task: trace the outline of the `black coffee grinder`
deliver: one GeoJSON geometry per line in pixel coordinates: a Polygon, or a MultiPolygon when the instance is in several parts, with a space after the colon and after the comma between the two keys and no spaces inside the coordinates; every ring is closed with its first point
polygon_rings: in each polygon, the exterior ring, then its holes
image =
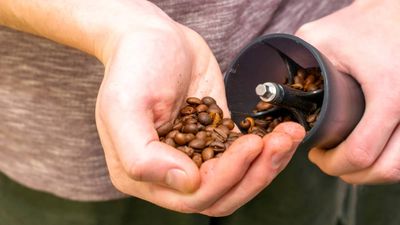
{"type": "Polygon", "coordinates": [[[307,42],[295,36],[286,34],[271,34],[260,37],[253,41],[242,50],[227,70],[225,77],[225,82],[228,105],[233,119],[237,125],[247,116],[257,117],[277,113],[282,108],[289,112],[296,121],[305,126],[308,131],[305,138],[299,146],[299,149],[309,150],[313,147],[326,148],[333,148],[347,137],[362,117],[365,106],[364,96],[358,83],[350,76],[337,71],[325,56],[307,42]],[[319,68],[323,79],[323,89],[307,92],[292,89],[283,83],[291,84],[298,68],[319,68]],[[280,106],[257,114],[253,112],[254,106],[261,100],[274,103],[280,106]],[[313,127],[307,127],[305,115],[318,105],[320,109],[319,115],[313,127]]]}

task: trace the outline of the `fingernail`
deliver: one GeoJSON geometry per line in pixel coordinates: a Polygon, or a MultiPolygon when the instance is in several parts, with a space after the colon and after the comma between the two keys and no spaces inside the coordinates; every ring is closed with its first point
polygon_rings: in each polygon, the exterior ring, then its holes
{"type": "Polygon", "coordinates": [[[187,185],[188,187],[187,181],[188,183],[188,178],[187,174],[183,170],[177,169],[171,169],[167,172],[165,181],[167,185],[179,191],[186,192],[188,188],[187,185]]]}

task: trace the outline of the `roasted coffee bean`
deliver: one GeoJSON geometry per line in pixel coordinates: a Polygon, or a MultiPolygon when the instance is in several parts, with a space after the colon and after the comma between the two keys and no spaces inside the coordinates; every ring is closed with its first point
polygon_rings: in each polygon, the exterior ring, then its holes
{"type": "Polygon", "coordinates": [[[214,156],[214,152],[213,148],[209,147],[208,147],[204,149],[201,154],[202,154],[202,157],[203,161],[206,161],[213,158],[214,156]]]}
{"type": "Polygon", "coordinates": [[[190,142],[189,143],[189,147],[191,147],[197,149],[202,149],[206,147],[206,141],[203,139],[199,139],[197,138],[195,139],[190,142]]]}
{"type": "Polygon", "coordinates": [[[274,106],[272,104],[267,102],[261,101],[259,101],[256,106],[256,108],[255,106],[256,111],[260,112],[258,111],[265,111],[270,109],[274,106]]]}
{"type": "Polygon", "coordinates": [[[209,113],[205,112],[202,112],[198,114],[198,121],[202,124],[206,126],[212,123],[212,119],[209,113]]]}
{"type": "Polygon", "coordinates": [[[212,113],[214,112],[210,113],[211,116],[213,121],[212,122],[213,127],[215,127],[219,124],[221,123],[222,119],[221,114],[217,113],[212,113]]]}
{"type": "Polygon", "coordinates": [[[182,132],[186,133],[189,133],[196,134],[198,130],[198,128],[197,124],[192,123],[190,124],[186,124],[184,127],[183,125],[182,132]]]}
{"type": "Polygon", "coordinates": [[[195,97],[190,97],[186,99],[186,102],[191,105],[198,105],[202,104],[202,102],[199,98],[195,97]]]}
{"type": "Polygon", "coordinates": [[[214,126],[213,125],[210,125],[206,126],[204,130],[208,132],[213,132],[214,130],[214,126]]]}
{"type": "Polygon", "coordinates": [[[219,140],[217,141],[225,142],[227,140],[228,136],[224,130],[219,128],[215,128],[214,131],[211,136],[213,136],[211,137],[215,139],[213,140],[219,140]]]}
{"type": "Polygon", "coordinates": [[[188,124],[195,124],[199,121],[195,118],[189,118],[183,121],[185,122],[183,123],[188,124]]]}
{"type": "Polygon", "coordinates": [[[318,90],[318,88],[315,84],[311,83],[312,84],[307,85],[303,88],[305,88],[305,91],[313,91],[318,90]]]}
{"type": "Polygon", "coordinates": [[[304,83],[304,78],[299,76],[295,76],[294,78],[294,82],[295,84],[299,84],[303,85],[304,83]]]}
{"type": "Polygon", "coordinates": [[[254,119],[251,117],[246,117],[245,119],[240,122],[240,127],[244,129],[248,129],[254,126],[254,119]]]}
{"type": "Polygon", "coordinates": [[[269,122],[265,120],[260,119],[256,119],[254,120],[255,126],[266,128],[269,124],[269,122]]]}
{"type": "Polygon", "coordinates": [[[215,103],[208,106],[208,108],[207,113],[208,111],[211,115],[211,113],[215,113],[220,114],[221,118],[223,116],[223,112],[221,108],[216,104],[215,103]]]}
{"type": "Polygon", "coordinates": [[[180,146],[176,148],[181,151],[190,157],[192,157],[194,153],[194,149],[187,146],[180,146]]]}
{"type": "Polygon", "coordinates": [[[196,138],[199,139],[206,140],[206,139],[208,136],[207,132],[205,131],[200,131],[196,134],[196,138]]]}
{"type": "Polygon", "coordinates": [[[235,125],[233,121],[234,120],[232,120],[228,118],[224,118],[222,121],[222,125],[223,125],[229,129],[230,130],[234,129],[235,125]]]}
{"type": "Polygon", "coordinates": [[[212,141],[214,142],[210,143],[209,147],[211,147],[215,150],[213,151],[220,152],[225,150],[225,146],[223,142],[219,141],[212,141]]]}
{"type": "Polygon", "coordinates": [[[185,134],[185,139],[186,143],[188,143],[196,138],[196,136],[192,133],[189,133],[185,134]]]}
{"type": "Polygon", "coordinates": [[[214,98],[208,96],[203,98],[202,99],[203,104],[207,105],[208,106],[212,104],[215,104],[216,102],[214,98]]]}
{"type": "Polygon", "coordinates": [[[307,76],[304,82],[304,85],[308,85],[315,82],[315,76],[310,74],[310,75],[307,76]]]}
{"type": "Polygon", "coordinates": [[[200,167],[203,162],[202,157],[202,155],[198,153],[194,153],[192,157],[192,159],[196,165],[200,168],[200,167]]]}
{"type": "Polygon", "coordinates": [[[208,110],[208,106],[204,104],[201,104],[197,106],[196,109],[197,113],[204,112],[206,112],[208,110]]]}
{"type": "Polygon", "coordinates": [[[318,114],[316,113],[309,115],[306,120],[308,123],[312,123],[316,121],[317,117],[318,114]]]}
{"type": "MultiPolygon", "coordinates": [[[[201,99],[194,97],[186,98],[187,105],[182,107],[178,116],[175,120],[158,128],[159,140],[183,152],[190,157],[199,168],[203,162],[216,157],[220,157],[222,154],[241,134],[233,131],[235,124],[230,118],[223,118],[223,114],[222,109],[218,106],[213,98],[209,97],[205,97],[201,99]]],[[[254,122],[251,118],[247,118],[247,122],[249,122],[251,126],[254,126],[254,122]]]]}
{"type": "Polygon", "coordinates": [[[306,71],[303,69],[299,69],[296,74],[296,76],[300,77],[304,79],[305,79],[306,75],[306,71]]]}
{"type": "Polygon", "coordinates": [[[199,123],[197,123],[197,125],[198,131],[202,131],[206,128],[205,127],[203,124],[199,123]]]}
{"type": "Polygon", "coordinates": [[[194,107],[190,106],[186,106],[180,110],[180,113],[183,115],[187,115],[192,114],[196,112],[196,109],[194,107]]]}
{"type": "Polygon", "coordinates": [[[173,126],[173,130],[181,130],[183,126],[183,124],[184,123],[180,122],[178,123],[173,126]]]}
{"type": "Polygon", "coordinates": [[[291,87],[297,89],[301,89],[299,90],[303,89],[304,86],[302,84],[294,83],[296,84],[292,84],[291,87]]]}
{"type": "Polygon", "coordinates": [[[157,131],[159,137],[164,136],[170,132],[173,128],[173,124],[172,122],[168,122],[164,124],[155,130],[157,131]]]}
{"type": "Polygon", "coordinates": [[[177,133],[174,138],[175,143],[179,145],[185,145],[187,143],[186,139],[186,135],[183,133],[177,133]]]}
{"type": "Polygon", "coordinates": [[[245,119],[246,120],[242,120],[239,125],[241,127],[239,128],[245,129],[249,129],[251,124],[250,125],[250,121],[245,119]]]}
{"type": "Polygon", "coordinates": [[[217,128],[218,129],[222,131],[227,135],[229,135],[230,131],[231,133],[230,129],[225,126],[225,125],[222,124],[220,125],[215,129],[214,128],[214,132],[217,128]]]}
{"type": "Polygon", "coordinates": [[[176,145],[175,141],[171,138],[167,138],[167,140],[166,138],[164,142],[169,145],[173,147],[176,147],[176,145]]]}
{"type": "Polygon", "coordinates": [[[174,138],[175,136],[179,131],[177,130],[173,130],[171,131],[164,137],[169,138],[174,138]]]}

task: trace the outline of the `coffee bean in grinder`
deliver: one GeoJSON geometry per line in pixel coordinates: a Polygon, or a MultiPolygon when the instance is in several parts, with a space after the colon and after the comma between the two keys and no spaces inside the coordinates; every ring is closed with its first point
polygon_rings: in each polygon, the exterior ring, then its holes
{"type": "Polygon", "coordinates": [[[308,132],[299,147],[300,150],[308,150],[313,147],[326,148],[332,148],[344,140],[351,132],[362,117],[365,107],[365,101],[360,85],[350,76],[337,71],[327,58],[311,45],[298,37],[287,34],[271,34],[257,38],[242,50],[227,70],[225,77],[225,82],[228,105],[233,119],[243,133],[260,133],[264,134],[272,131],[275,126],[284,121],[296,121],[303,125],[308,132]]]}

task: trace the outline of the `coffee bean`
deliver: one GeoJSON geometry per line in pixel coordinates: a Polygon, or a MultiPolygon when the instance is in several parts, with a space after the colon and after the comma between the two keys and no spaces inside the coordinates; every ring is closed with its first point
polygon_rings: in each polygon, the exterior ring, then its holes
{"type": "Polygon", "coordinates": [[[208,136],[206,131],[200,131],[196,134],[196,138],[199,139],[206,140],[206,139],[208,136]]]}
{"type": "Polygon", "coordinates": [[[213,157],[215,158],[219,158],[224,154],[221,152],[217,154],[213,157]]]}
{"type": "Polygon", "coordinates": [[[185,145],[187,143],[186,139],[186,135],[183,133],[177,133],[174,138],[175,143],[179,145],[185,145]]]}
{"type": "Polygon", "coordinates": [[[308,123],[312,123],[316,121],[317,117],[317,114],[315,113],[310,115],[309,115],[306,120],[308,123]]]}
{"type": "Polygon", "coordinates": [[[198,121],[202,124],[206,126],[212,123],[212,119],[209,113],[205,112],[200,112],[202,113],[199,113],[198,117],[198,121]]]}
{"type": "Polygon", "coordinates": [[[217,113],[212,113],[214,112],[210,113],[211,116],[213,121],[212,122],[213,127],[215,127],[220,123],[222,119],[221,114],[217,113]]]}
{"type": "Polygon", "coordinates": [[[262,101],[259,101],[256,106],[256,108],[255,106],[256,111],[265,111],[270,109],[274,106],[270,103],[262,101]]]}
{"type": "Polygon", "coordinates": [[[155,130],[157,131],[159,137],[164,136],[170,132],[173,128],[173,124],[172,122],[168,122],[164,124],[155,130]]]}
{"type": "Polygon", "coordinates": [[[166,136],[166,138],[172,138],[172,140],[179,131],[177,130],[173,130],[169,132],[166,136]]]}
{"type": "Polygon", "coordinates": [[[300,77],[304,79],[305,79],[306,75],[306,71],[303,69],[299,69],[296,74],[296,76],[300,77]]]}
{"type": "Polygon", "coordinates": [[[202,98],[203,105],[204,104],[208,106],[212,104],[215,104],[216,103],[215,99],[214,99],[211,97],[207,96],[207,97],[202,98]]]}
{"type": "Polygon", "coordinates": [[[176,148],[181,151],[190,157],[192,157],[194,153],[194,149],[187,146],[180,146],[176,148]]]}
{"type": "Polygon", "coordinates": [[[209,147],[212,147],[213,148],[215,152],[220,152],[225,150],[225,146],[223,142],[219,141],[212,141],[214,142],[210,143],[209,147]]]}
{"type": "Polygon", "coordinates": [[[182,132],[186,133],[189,133],[196,134],[198,130],[197,124],[196,124],[190,123],[192,124],[186,124],[184,127],[183,125],[182,132]]]}
{"type": "MultiPolygon", "coordinates": [[[[186,99],[186,103],[189,104],[182,107],[178,116],[175,120],[161,126],[157,130],[160,141],[177,149],[183,152],[190,157],[199,168],[203,162],[216,157],[220,157],[222,154],[241,134],[233,131],[235,125],[231,118],[223,118],[223,113],[221,109],[213,98],[208,96],[201,99],[194,97],[190,97],[186,99]]],[[[250,125],[254,127],[254,121],[250,118],[246,118],[250,125]]]]}
{"type": "Polygon", "coordinates": [[[201,165],[203,161],[202,159],[202,155],[198,153],[194,153],[192,157],[192,159],[196,165],[200,168],[201,165]]]}
{"type": "Polygon", "coordinates": [[[256,119],[254,120],[255,126],[266,128],[268,126],[269,122],[265,120],[260,119],[256,119]]]}
{"type": "Polygon", "coordinates": [[[202,101],[198,98],[194,97],[190,97],[186,99],[186,102],[191,105],[198,105],[202,104],[202,101]]]}
{"type": "Polygon", "coordinates": [[[206,147],[206,143],[204,139],[199,139],[197,138],[195,139],[190,142],[189,141],[189,146],[196,149],[202,149],[206,147]]]}
{"type": "Polygon", "coordinates": [[[185,139],[186,143],[188,143],[196,138],[196,136],[192,133],[189,133],[185,134],[185,139]]]}
{"type": "Polygon", "coordinates": [[[222,121],[222,125],[223,125],[229,129],[230,130],[234,129],[235,124],[234,124],[233,120],[232,120],[228,118],[224,118],[222,121]]]}
{"type": "Polygon", "coordinates": [[[214,152],[213,148],[209,147],[208,147],[204,149],[201,154],[202,154],[202,157],[203,161],[206,161],[213,158],[214,156],[214,152]]]}
{"type": "Polygon", "coordinates": [[[304,78],[299,76],[295,76],[294,79],[294,83],[297,84],[303,85],[304,83],[304,78]]]}
{"type": "Polygon", "coordinates": [[[183,126],[183,124],[184,123],[180,122],[178,123],[173,126],[173,130],[181,130],[183,126]]]}
{"type": "Polygon", "coordinates": [[[208,132],[213,132],[214,130],[214,126],[213,125],[210,125],[206,126],[204,130],[208,132]]]}
{"type": "Polygon", "coordinates": [[[211,115],[211,113],[215,113],[220,114],[221,118],[223,116],[223,112],[221,108],[215,103],[208,106],[208,108],[207,113],[208,111],[211,115]]]}
{"type": "Polygon", "coordinates": [[[215,139],[213,140],[217,140],[221,142],[225,142],[226,141],[228,137],[224,130],[223,130],[219,128],[215,128],[214,131],[211,136],[213,136],[211,137],[215,139]]]}
{"type": "Polygon", "coordinates": [[[180,110],[181,115],[187,115],[192,114],[196,112],[196,109],[194,107],[190,106],[186,106],[180,110]]]}
{"type": "Polygon", "coordinates": [[[197,106],[196,109],[197,113],[204,112],[206,112],[208,110],[208,106],[204,104],[201,104],[197,106]]]}
{"type": "Polygon", "coordinates": [[[166,140],[165,138],[165,143],[171,146],[172,147],[176,147],[176,145],[175,141],[171,138],[167,138],[166,140]]]}
{"type": "Polygon", "coordinates": [[[185,122],[183,123],[188,124],[195,124],[199,121],[195,118],[189,118],[183,121],[185,122]]]}

